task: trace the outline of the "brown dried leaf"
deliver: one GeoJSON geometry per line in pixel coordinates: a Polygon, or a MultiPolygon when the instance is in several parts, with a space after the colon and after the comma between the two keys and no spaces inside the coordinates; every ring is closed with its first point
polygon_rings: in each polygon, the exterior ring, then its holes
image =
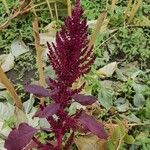
{"type": "Polygon", "coordinates": [[[79,150],[104,150],[104,146],[105,140],[100,140],[97,136],[90,134],[91,135],[81,136],[77,137],[74,141],[75,141],[75,143],[79,150]]]}

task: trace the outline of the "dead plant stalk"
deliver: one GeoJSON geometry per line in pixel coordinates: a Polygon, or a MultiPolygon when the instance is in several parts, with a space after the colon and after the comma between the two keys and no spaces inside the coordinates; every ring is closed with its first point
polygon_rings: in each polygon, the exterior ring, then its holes
{"type": "Polygon", "coordinates": [[[17,94],[13,85],[10,80],[9,80],[1,67],[0,65],[0,81],[6,88],[12,97],[14,101],[16,106],[20,109],[22,109],[22,105],[23,107],[21,100],[17,94]]]}
{"type": "Polygon", "coordinates": [[[99,17],[95,26],[95,28],[91,36],[88,49],[89,49],[94,45],[99,32],[103,24],[106,17],[107,17],[107,13],[106,12],[102,12],[104,13],[101,13],[99,17]]]}
{"type": "Polygon", "coordinates": [[[68,16],[72,17],[71,16],[71,1],[69,0],[67,0],[67,8],[68,16]]]}
{"type": "MultiPolygon", "coordinates": [[[[38,71],[39,77],[39,84],[44,87],[46,86],[44,73],[42,59],[42,49],[40,45],[39,29],[38,24],[38,19],[36,16],[33,23],[34,36],[35,40],[36,56],[37,54],[36,59],[36,63],[38,71]]],[[[40,98],[42,105],[44,101],[44,100],[42,97],[41,100],[40,98]]]]}

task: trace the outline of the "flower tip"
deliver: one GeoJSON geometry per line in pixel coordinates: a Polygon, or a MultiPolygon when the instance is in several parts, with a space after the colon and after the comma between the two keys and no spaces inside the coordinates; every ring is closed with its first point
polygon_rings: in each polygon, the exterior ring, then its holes
{"type": "Polygon", "coordinates": [[[76,4],[80,4],[80,0],[76,0],[76,4]]]}
{"type": "Polygon", "coordinates": [[[46,42],[47,46],[50,46],[50,43],[48,41],[46,42]]]}

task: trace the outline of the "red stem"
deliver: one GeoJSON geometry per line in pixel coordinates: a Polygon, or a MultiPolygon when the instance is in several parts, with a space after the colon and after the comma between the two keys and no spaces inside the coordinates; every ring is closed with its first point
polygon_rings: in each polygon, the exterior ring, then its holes
{"type": "Polygon", "coordinates": [[[62,150],[62,137],[63,137],[61,133],[61,130],[58,131],[57,144],[58,150],[62,150]]]}
{"type": "Polygon", "coordinates": [[[43,147],[43,144],[35,137],[33,137],[32,140],[36,143],[38,147],[43,147]]]}
{"type": "Polygon", "coordinates": [[[74,131],[73,131],[70,136],[66,142],[64,149],[67,150],[69,150],[72,144],[74,136],[74,131]]]}

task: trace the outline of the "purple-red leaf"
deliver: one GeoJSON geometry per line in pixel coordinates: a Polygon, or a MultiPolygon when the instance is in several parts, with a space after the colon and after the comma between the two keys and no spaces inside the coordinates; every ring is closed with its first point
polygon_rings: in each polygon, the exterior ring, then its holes
{"type": "Polygon", "coordinates": [[[31,140],[33,136],[36,132],[37,130],[34,128],[25,123],[23,123],[19,125],[18,129],[16,129],[12,130],[8,136],[8,137],[5,142],[5,148],[8,150],[22,150],[31,140]]]}
{"type": "Polygon", "coordinates": [[[82,113],[82,114],[78,119],[79,121],[83,126],[94,134],[98,136],[99,138],[103,139],[107,139],[107,135],[102,124],[98,122],[92,117],[84,113],[82,113]]]}
{"type": "Polygon", "coordinates": [[[32,93],[37,96],[40,97],[48,97],[49,95],[49,91],[44,88],[44,87],[37,85],[31,84],[33,85],[26,85],[25,87],[25,91],[31,93],[32,93]]]}
{"type": "Polygon", "coordinates": [[[57,86],[57,82],[49,77],[47,79],[46,77],[46,81],[45,79],[47,85],[51,88],[53,89],[54,88],[57,86]]]}
{"type": "Polygon", "coordinates": [[[81,94],[76,94],[71,97],[74,99],[74,100],[82,105],[90,105],[96,102],[96,98],[93,96],[88,96],[81,94]]]}
{"type": "Polygon", "coordinates": [[[31,93],[32,93],[38,97],[49,97],[57,93],[58,91],[59,90],[55,90],[55,89],[51,91],[48,90],[41,86],[37,85],[33,85],[35,84],[31,85],[26,85],[25,87],[25,91],[31,93]]]}
{"type": "Polygon", "coordinates": [[[35,117],[46,118],[51,116],[57,113],[60,107],[60,104],[56,103],[53,103],[51,104],[46,107],[41,111],[39,111],[34,115],[35,117]]]}

